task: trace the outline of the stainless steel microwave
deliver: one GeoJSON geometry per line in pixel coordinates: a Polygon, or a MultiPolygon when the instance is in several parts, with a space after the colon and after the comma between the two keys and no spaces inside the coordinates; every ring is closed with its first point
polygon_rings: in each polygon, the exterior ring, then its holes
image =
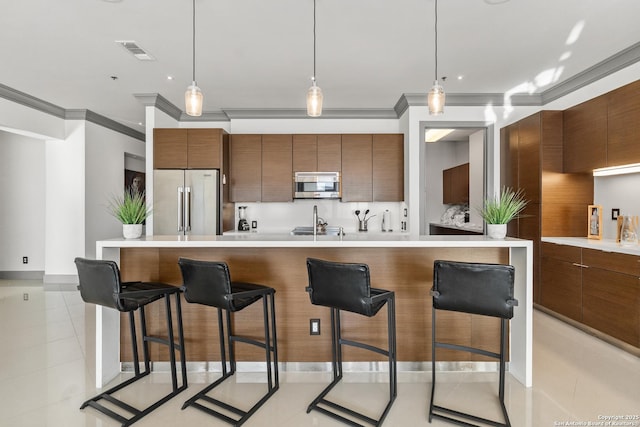
{"type": "Polygon", "coordinates": [[[294,194],[294,198],[301,199],[336,199],[341,197],[341,189],[340,172],[295,172],[293,178],[294,194]]]}

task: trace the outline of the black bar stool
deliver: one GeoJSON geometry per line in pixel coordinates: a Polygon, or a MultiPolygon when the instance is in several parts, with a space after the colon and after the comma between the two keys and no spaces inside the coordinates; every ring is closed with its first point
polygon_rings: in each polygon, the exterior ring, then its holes
{"type": "Polygon", "coordinates": [[[357,426],[361,425],[339,414],[340,412],[376,426],[381,426],[397,395],[396,331],[395,326],[395,292],[379,289],[371,288],[369,269],[366,264],[342,263],[307,258],[309,285],[306,289],[309,294],[312,304],[331,308],[332,360],[333,380],[307,408],[307,413],[316,410],[349,425],[357,426]],[[343,377],[342,358],[342,345],[347,345],[364,349],[387,356],[389,361],[389,400],[379,419],[374,419],[324,398],[343,377]],[[345,310],[372,318],[387,303],[388,317],[388,350],[367,344],[342,338],[340,323],[340,311],[345,310]]]}
{"type": "Polygon", "coordinates": [[[218,312],[218,318],[222,373],[222,377],[185,402],[182,409],[192,406],[235,426],[242,426],[279,388],[277,357],[277,343],[274,299],[275,289],[265,286],[251,283],[231,282],[228,265],[223,262],[202,261],[180,258],[178,262],[182,273],[184,284],[182,288],[187,302],[216,307],[218,312]],[[236,361],[234,349],[235,341],[250,344],[264,349],[267,368],[267,393],[247,411],[238,408],[207,395],[206,394],[236,372],[236,361]],[[234,334],[231,322],[231,313],[242,310],[260,299],[263,301],[264,342],[234,334]],[[197,401],[202,400],[239,416],[239,420],[232,418],[197,401]],[[228,370],[226,355],[228,347],[230,367],[228,370]],[[226,315],[226,331],[223,320],[223,310],[226,315]]]}
{"type": "Polygon", "coordinates": [[[103,306],[129,313],[134,369],[133,377],[84,402],[79,409],[90,406],[121,423],[123,427],[133,424],[188,387],[187,378],[180,296],[180,288],[162,283],[134,282],[121,282],[120,274],[117,264],[112,261],[95,260],[75,258],[79,279],[78,289],[84,302],[103,306]],[[142,410],[136,408],[112,396],[116,392],[151,373],[150,359],[148,346],[149,342],[167,345],[170,351],[172,391],[164,397],[142,410]],[[165,299],[167,334],[167,338],[154,337],[147,334],[145,312],[145,305],[163,298],[165,299]],[[142,346],[144,362],[144,371],[140,372],[137,337],[134,316],[134,311],[138,311],[142,332],[142,346]],[[170,298],[171,295],[175,295],[178,338],[177,344],[174,337],[170,298]],[[128,418],[99,403],[100,400],[104,400],[133,415],[128,418]],[[181,385],[179,387],[176,369],[176,351],[179,351],[182,377],[181,385]]]}
{"type": "Polygon", "coordinates": [[[432,387],[429,414],[429,423],[435,417],[461,426],[477,426],[443,414],[496,426],[511,427],[504,401],[505,362],[508,320],[513,317],[513,307],[518,305],[518,301],[514,298],[514,267],[509,265],[455,262],[449,261],[435,261],[433,285],[431,295],[433,300],[432,321],[432,387]],[[498,395],[505,422],[501,423],[440,406],[434,405],[434,399],[436,380],[436,348],[442,348],[470,352],[499,359],[499,391],[498,395]],[[472,347],[436,341],[436,313],[439,309],[501,318],[500,353],[495,353],[472,347]]]}

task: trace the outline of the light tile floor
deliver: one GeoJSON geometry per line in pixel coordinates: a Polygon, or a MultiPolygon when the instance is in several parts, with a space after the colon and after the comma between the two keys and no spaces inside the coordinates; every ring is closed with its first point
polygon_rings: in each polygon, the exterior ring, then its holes
{"type": "MultiPolygon", "coordinates": [[[[79,410],[79,406],[85,399],[97,394],[85,358],[85,306],[77,291],[44,289],[40,281],[0,281],[0,425],[9,427],[78,426],[110,427],[120,425],[91,409],[79,410]]],[[[640,416],[640,359],[579,331],[536,310],[534,314],[534,386],[528,390],[507,374],[506,403],[513,427],[535,427],[569,425],[605,425],[603,416],[640,416]]],[[[282,373],[280,390],[245,425],[249,427],[268,426],[289,427],[312,426],[337,426],[341,424],[317,412],[306,414],[306,407],[328,381],[327,373],[282,373]]],[[[435,402],[499,420],[500,416],[496,398],[496,373],[453,372],[440,374],[435,402]]],[[[430,425],[427,419],[427,407],[430,396],[430,373],[400,372],[398,398],[385,421],[384,426],[438,426],[451,425],[436,420],[430,425]]],[[[180,409],[182,403],[215,377],[215,373],[191,373],[188,389],[141,421],[135,426],[222,426],[226,424],[192,408],[180,409]]],[[[375,375],[347,374],[344,382],[335,389],[333,400],[347,399],[372,416],[378,416],[373,407],[382,409],[388,388],[384,381],[378,382],[375,375]]],[[[155,373],[122,395],[133,402],[147,402],[168,390],[168,373],[155,373]]],[[[239,374],[237,379],[226,383],[219,393],[229,399],[248,399],[262,392],[265,385],[255,381],[252,374],[239,374]]],[[[640,418],[620,421],[608,425],[640,426],[640,418]]]]}

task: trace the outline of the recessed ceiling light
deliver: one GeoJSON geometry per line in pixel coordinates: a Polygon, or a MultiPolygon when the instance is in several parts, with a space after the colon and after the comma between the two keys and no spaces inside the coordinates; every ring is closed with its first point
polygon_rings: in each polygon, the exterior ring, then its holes
{"type": "Polygon", "coordinates": [[[173,76],[169,75],[167,76],[167,80],[172,80],[175,78],[173,76]]]}
{"type": "Polygon", "coordinates": [[[462,75],[458,75],[457,78],[458,80],[462,80],[464,76],[462,75]]]}
{"type": "Polygon", "coordinates": [[[425,133],[425,142],[436,142],[442,138],[443,138],[455,130],[456,129],[428,129],[425,133]]]}

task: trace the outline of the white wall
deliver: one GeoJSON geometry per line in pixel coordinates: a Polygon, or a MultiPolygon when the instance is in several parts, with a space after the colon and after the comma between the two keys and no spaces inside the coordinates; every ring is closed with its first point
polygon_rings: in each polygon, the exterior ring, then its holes
{"type": "Polygon", "coordinates": [[[45,265],[44,235],[45,231],[45,142],[42,140],[0,131],[0,192],[0,255],[0,272],[19,271],[44,271],[45,265]],[[28,256],[28,264],[22,264],[22,256],[28,256]]]}
{"type": "Polygon", "coordinates": [[[475,224],[481,225],[483,222],[482,218],[476,209],[483,207],[484,193],[484,141],[484,131],[479,131],[469,136],[469,154],[470,164],[469,177],[470,181],[469,186],[469,211],[470,215],[469,222],[475,224]]]}
{"type": "Polygon", "coordinates": [[[85,130],[84,121],[78,120],[65,122],[67,139],[61,140],[51,140],[46,142],[46,190],[45,255],[45,282],[67,281],[66,275],[76,275],[76,270],[72,260],[77,256],[85,256],[85,130]]]}
{"type": "Polygon", "coordinates": [[[143,158],[145,154],[145,143],[95,124],[87,122],[85,134],[85,162],[86,174],[85,191],[86,195],[84,212],[86,216],[85,243],[85,257],[95,258],[95,251],[96,241],[116,237],[122,235],[122,227],[120,222],[108,213],[107,207],[109,198],[115,195],[121,195],[124,188],[124,179],[125,159],[129,154],[143,158]]]}

